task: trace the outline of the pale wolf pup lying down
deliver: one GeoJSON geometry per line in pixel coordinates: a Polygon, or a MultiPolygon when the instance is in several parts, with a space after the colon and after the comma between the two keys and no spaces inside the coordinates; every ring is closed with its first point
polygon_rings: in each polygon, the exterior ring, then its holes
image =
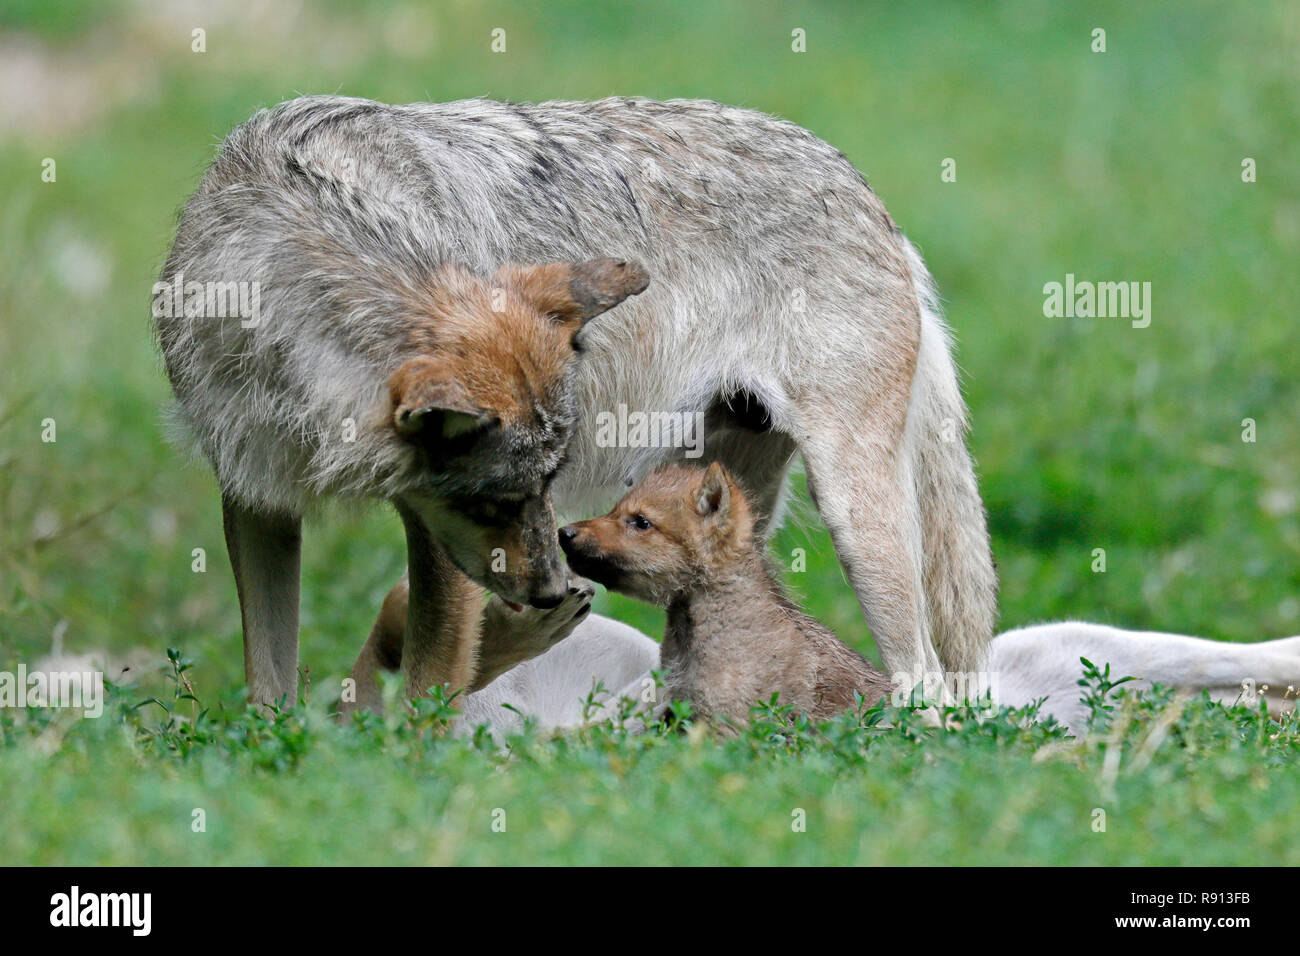
{"type": "MultiPolygon", "coordinates": [[[[707,469],[672,467],[653,473],[606,515],[562,528],[559,539],[573,569],[614,590],[668,607],[668,624],[662,647],[630,627],[597,615],[580,622],[573,634],[542,655],[514,668],[465,701],[462,724],[504,730],[521,723],[521,717],[501,706],[507,703],[534,717],[543,728],[573,727],[591,716],[583,707],[596,684],[641,701],[651,668],[667,670],[659,704],[684,698],[700,716],[744,724],[752,704],[779,692],[780,700],[818,720],[851,708],[858,692],[871,704],[892,692],[893,683],[787,599],[771,572],[745,495],[724,468],[716,463],[707,469]]],[[[1137,688],[1157,683],[1193,691],[1207,690],[1213,698],[1231,703],[1259,688],[1274,711],[1293,705],[1293,687],[1300,684],[1300,636],[1245,646],[1176,635],[1126,631],[1101,625],[1069,622],[1018,629],[1001,635],[991,645],[988,665],[966,686],[992,695],[995,703],[1021,707],[1046,697],[1040,715],[1051,715],[1073,730],[1081,729],[1085,711],[1077,696],[1081,657],[1111,667],[1112,675],[1138,677],[1137,688]]]]}

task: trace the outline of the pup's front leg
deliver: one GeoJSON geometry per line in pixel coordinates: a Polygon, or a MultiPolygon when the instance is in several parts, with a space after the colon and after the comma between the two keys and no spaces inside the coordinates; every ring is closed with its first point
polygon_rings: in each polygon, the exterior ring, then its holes
{"type": "Polygon", "coordinates": [[[571,578],[566,598],[557,607],[544,610],[528,607],[516,610],[494,595],[486,605],[478,653],[478,667],[470,690],[481,690],[502,674],[524,662],[541,655],[569,636],[589,612],[595,589],[592,583],[580,578],[571,578]]]}
{"type": "MultiPolygon", "coordinates": [[[[503,673],[526,661],[541,655],[568,636],[589,613],[595,586],[584,579],[573,578],[567,597],[555,608],[544,610],[525,607],[516,612],[494,595],[484,608],[478,637],[476,671],[470,686],[471,691],[482,689],[503,673]]],[[[403,659],[410,602],[409,580],[405,575],[387,596],[370,635],[353,666],[350,676],[354,682],[355,698],[342,701],[339,710],[345,714],[353,710],[379,711],[381,706],[379,673],[400,671],[403,659]]]]}

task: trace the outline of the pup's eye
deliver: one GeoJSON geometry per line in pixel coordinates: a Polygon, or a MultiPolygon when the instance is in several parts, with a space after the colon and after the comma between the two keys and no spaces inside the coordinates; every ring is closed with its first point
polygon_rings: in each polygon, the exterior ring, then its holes
{"type": "Polygon", "coordinates": [[[640,531],[649,530],[652,526],[651,522],[642,514],[636,514],[628,519],[628,524],[640,531]]]}

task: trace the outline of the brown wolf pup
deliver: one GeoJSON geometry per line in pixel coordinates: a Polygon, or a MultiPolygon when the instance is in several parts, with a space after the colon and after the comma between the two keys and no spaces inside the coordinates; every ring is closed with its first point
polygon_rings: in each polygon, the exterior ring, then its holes
{"type": "Polygon", "coordinates": [[[715,462],[706,469],[672,466],[653,473],[604,516],[564,526],[558,535],[572,569],[608,588],[667,608],[668,618],[661,653],[668,699],[688,701],[697,715],[742,725],[748,721],[750,706],[779,692],[779,703],[791,704],[814,720],[828,719],[854,706],[856,692],[873,704],[891,691],[891,682],[823,626],[799,609],[785,595],[756,536],[754,515],[743,492],[725,469],[715,462]]]}

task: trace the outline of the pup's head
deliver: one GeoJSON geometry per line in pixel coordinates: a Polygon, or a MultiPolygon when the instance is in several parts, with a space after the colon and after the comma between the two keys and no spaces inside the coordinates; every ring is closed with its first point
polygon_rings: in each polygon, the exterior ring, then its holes
{"type": "Polygon", "coordinates": [[[421,483],[403,499],[424,518],[431,532],[463,572],[508,601],[544,607],[557,605],[567,591],[567,575],[558,550],[549,487],[561,464],[577,418],[573,379],[581,351],[580,334],[585,323],[648,287],[648,273],[636,263],[605,259],[583,262],[504,267],[488,279],[451,265],[440,270],[425,316],[415,319],[411,345],[419,354],[398,368],[389,381],[392,429],[415,451],[421,483]]]}
{"type": "Polygon", "coordinates": [[[676,594],[707,585],[710,579],[728,568],[754,547],[752,514],[743,493],[723,466],[715,462],[706,469],[671,466],[653,473],[626,495],[608,514],[560,528],[560,543],[574,571],[620,593],[658,604],[665,604],[676,594]]]}

